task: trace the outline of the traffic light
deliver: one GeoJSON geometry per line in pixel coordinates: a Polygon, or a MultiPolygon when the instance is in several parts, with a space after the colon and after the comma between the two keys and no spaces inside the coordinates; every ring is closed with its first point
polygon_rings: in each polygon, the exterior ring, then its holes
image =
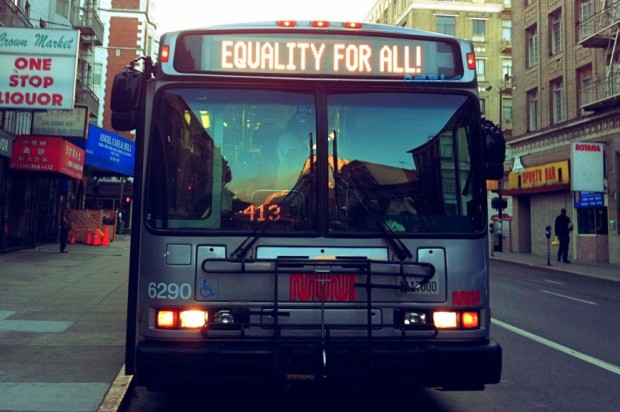
{"type": "Polygon", "coordinates": [[[132,199],[131,196],[125,196],[124,200],[125,204],[129,204],[127,205],[131,204],[132,199]]]}
{"type": "Polygon", "coordinates": [[[496,197],[492,198],[491,203],[492,208],[498,210],[507,208],[507,200],[504,198],[503,198],[496,197]]]}

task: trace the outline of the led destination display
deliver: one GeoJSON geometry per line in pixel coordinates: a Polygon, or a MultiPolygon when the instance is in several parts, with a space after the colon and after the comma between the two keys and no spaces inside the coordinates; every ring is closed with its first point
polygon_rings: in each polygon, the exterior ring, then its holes
{"type": "Polygon", "coordinates": [[[433,41],[414,39],[395,38],[309,35],[238,34],[218,35],[192,35],[183,37],[179,40],[174,58],[176,69],[182,72],[217,72],[291,74],[309,76],[394,77],[413,76],[431,76],[453,78],[461,76],[463,72],[458,45],[449,41],[433,41]]]}

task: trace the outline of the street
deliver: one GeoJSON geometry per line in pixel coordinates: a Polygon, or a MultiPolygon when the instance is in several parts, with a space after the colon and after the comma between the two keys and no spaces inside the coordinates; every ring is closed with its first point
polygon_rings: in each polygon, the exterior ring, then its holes
{"type": "Polygon", "coordinates": [[[407,408],[411,410],[436,411],[522,411],[545,410],[580,411],[611,411],[617,408],[617,388],[620,383],[620,352],[615,344],[620,334],[615,317],[620,311],[620,284],[613,282],[493,261],[491,265],[491,291],[493,316],[492,337],[503,346],[504,360],[502,380],[499,385],[488,385],[483,392],[446,392],[429,389],[392,389],[348,390],[333,394],[313,389],[275,393],[256,391],[243,387],[235,387],[225,392],[210,393],[207,387],[199,393],[154,393],[138,387],[129,393],[124,412],[146,411],[195,410],[220,406],[234,409],[267,407],[273,410],[316,410],[329,411],[378,409],[383,410],[407,408]]]}

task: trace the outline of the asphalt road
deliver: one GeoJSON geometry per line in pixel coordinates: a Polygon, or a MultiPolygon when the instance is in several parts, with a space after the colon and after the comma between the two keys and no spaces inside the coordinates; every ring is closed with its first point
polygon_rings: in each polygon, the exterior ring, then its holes
{"type": "Polygon", "coordinates": [[[620,385],[620,352],[617,343],[620,337],[617,316],[620,311],[620,283],[531,268],[500,262],[491,262],[491,289],[493,322],[492,337],[502,345],[504,356],[503,376],[500,384],[487,386],[484,392],[446,392],[429,389],[390,388],[343,391],[332,393],[310,389],[276,393],[260,391],[242,387],[232,387],[227,391],[211,392],[206,388],[198,393],[155,393],[136,387],[129,393],[124,412],[144,411],[151,412],[186,410],[203,410],[222,407],[236,410],[309,411],[401,410],[418,411],[595,411],[600,412],[617,410],[618,396],[617,390],[620,385]]]}

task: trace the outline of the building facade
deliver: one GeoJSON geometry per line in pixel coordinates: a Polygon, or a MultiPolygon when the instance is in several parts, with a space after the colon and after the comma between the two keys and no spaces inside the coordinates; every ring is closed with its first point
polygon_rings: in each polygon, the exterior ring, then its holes
{"type": "MultiPolygon", "coordinates": [[[[0,0],[0,27],[32,29],[43,35],[49,29],[62,29],[78,31],[78,49],[75,82],[74,110],[46,110],[52,123],[56,115],[70,117],[77,110],[86,113],[83,132],[78,136],[67,136],[60,132],[56,134],[37,133],[36,120],[42,111],[6,106],[0,107],[0,253],[57,241],[59,230],[59,216],[62,205],[68,201],[74,209],[109,209],[129,212],[132,170],[119,173],[112,161],[107,165],[99,159],[93,164],[82,164],[83,174],[79,177],[53,172],[16,169],[10,166],[16,143],[24,136],[34,136],[41,141],[45,140],[59,144],[74,144],[87,151],[83,163],[88,163],[88,133],[94,125],[98,134],[105,133],[107,138],[134,140],[131,134],[116,135],[110,126],[109,93],[113,76],[135,57],[156,53],[155,25],[151,17],[152,9],[151,0],[0,0]]],[[[131,218],[127,212],[124,217],[126,228],[131,218]]]]}
{"type": "MultiPolygon", "coordinates": [[[[73,208],[79,208],[84,194],[84,185],[82,180],[70,175],[59,173],[20,170],[9,166],[17,136],[32,136],[33,125],[40,111],[17,108],[5,105],[0,110],[0,133],[3,149],[0,154],[0,252],[29,247],[57,240],[60,210],[64,202],[70,202],[73,208]]],[[[46,1],[0,0],[0,27],[43,30],[54,29],[74,29],[79,31],[74,101],[77,106],[84,107],[85,122],[96,122],[99,102],[92,89],[92,70],[94,59],[94,47],[102,44],[103,26],[98,18],[96,1],[92,0],[71,1],[67,0],[46,1]]],[[[66,146],[70,143],[54,139],[54,144],[66,146]]]]}
{"type": "Polygon", "coordinates": [[[569,252],[570,258],[581,261],[620,263],[620,254],[614,253],[620,246],[618,223],[618,195],[620,175],[620,77],[618,73],[618,33],[620,29],[620,9],[617,2],[528,0],[513,3],[513,103],[513,133],[508,142],[511,154],[507,177],[504,182],[505,193],[512,196],[514,214],[512,236],[513,251],[546,255],[548,242],[544,235],[545,227],[553,224],[561,209],[565,208],[574,225],[569,252]],[[594,152],[596,161],[581,162],[583,151],[594,152]]]}

